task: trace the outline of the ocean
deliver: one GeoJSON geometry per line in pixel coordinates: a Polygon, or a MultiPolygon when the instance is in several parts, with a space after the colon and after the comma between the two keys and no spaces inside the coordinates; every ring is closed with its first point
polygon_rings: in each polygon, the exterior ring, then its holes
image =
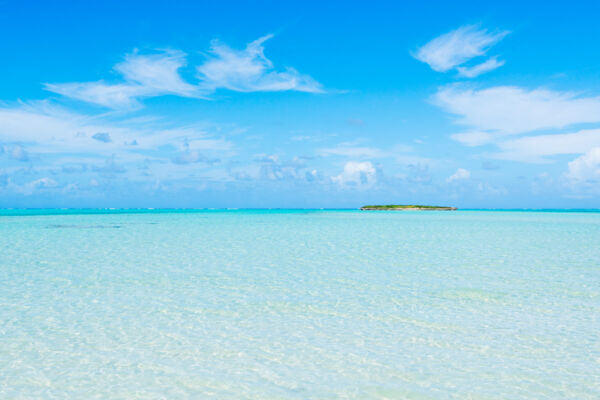
{"type": "Polygon", "coordinates": [[[600,212],[472,211],[237,210],[1,210],[0,215],[0,399],[10,399],[440,399],[600,399],[600,212]]]}

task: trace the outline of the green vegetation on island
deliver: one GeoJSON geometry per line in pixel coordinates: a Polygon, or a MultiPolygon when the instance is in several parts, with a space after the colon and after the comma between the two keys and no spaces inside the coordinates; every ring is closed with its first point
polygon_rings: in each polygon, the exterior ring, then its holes
{"type": "Polygon", "coordinates": [[[360,210],[390,210],[407,211],[418,210],[441,211],[447,211],[458,210],[454,207],[440,206],[416,205],[367,205],[360,208],[360,210]]]}

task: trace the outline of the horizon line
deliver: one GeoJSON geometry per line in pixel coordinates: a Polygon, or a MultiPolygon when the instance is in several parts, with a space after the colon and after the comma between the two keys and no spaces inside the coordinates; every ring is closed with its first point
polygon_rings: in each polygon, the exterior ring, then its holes
{"type": "MultiPolygon", "coordinates": [[[[360,207],[261,207],[202,207],[198,208],[184,207],[0,207],[0,214],[4,211],[105,211],[109,212],[114,211],[248,211],[289,210],[308,211],[306,210],[327,211],[360,211],[360,207]]],[[[537,211],[541,212],[546,211],[595,212],[600,212],[600,208],[531,208],[527,207],[515,208],[489,208],[475,207],[473,208],[457,208],[457,211],[537,211]]]]}

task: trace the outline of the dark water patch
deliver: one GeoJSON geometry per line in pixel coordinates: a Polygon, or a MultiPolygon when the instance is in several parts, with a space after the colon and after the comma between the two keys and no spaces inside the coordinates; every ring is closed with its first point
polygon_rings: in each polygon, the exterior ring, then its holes
{"type": "Polygon", "coordinates": [[[117,229],[122,227],[119,225],[73,225],[55,224],[51,224],[46,226],[46,228],[51,229],[117,229]]]}

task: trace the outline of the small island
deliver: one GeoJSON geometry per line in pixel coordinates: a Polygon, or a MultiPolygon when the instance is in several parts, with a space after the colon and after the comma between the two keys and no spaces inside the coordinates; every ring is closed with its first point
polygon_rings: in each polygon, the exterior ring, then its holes
{"type": "Polygon", "coordinates": [[[439,206],[417,205],[367,205],[360,208],[360,210],[379,210],[408,211],[453,211],[458,209],[455,207],[439,206]]]}

